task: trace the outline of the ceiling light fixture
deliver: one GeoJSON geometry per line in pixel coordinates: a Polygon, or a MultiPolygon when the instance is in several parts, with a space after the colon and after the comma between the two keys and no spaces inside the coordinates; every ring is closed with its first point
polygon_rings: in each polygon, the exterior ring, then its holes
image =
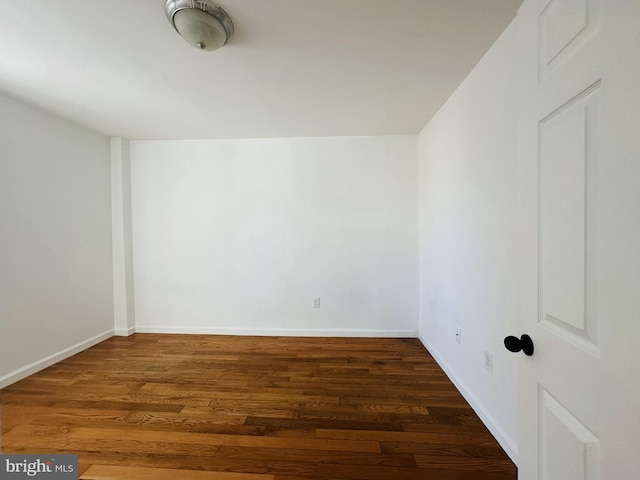
{"type": "Polygon", "coordinates": [[[234,29],[232,20],[222,8],[210,0],[167,0],[165,4],[165,12],[170,22],[178,33],[190,44],[196,48],[206,51],[215,50],[223,46],[233,37],[234,29]]]}

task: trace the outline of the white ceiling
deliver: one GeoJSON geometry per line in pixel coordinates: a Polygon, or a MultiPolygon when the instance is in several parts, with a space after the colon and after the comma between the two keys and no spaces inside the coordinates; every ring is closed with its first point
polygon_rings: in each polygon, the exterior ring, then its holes
{"type": "Polygon", "coordinates": [[[139,139],[235,138],[362,135],[417,133],[446,100],[514,16],[521,0],[218,0],[234,21],[236,32],[232,42],[216,52],[201,52],[189,46],[173,29],[164,15],[164,0],[21,0],[3,2],[0,18],[0,89],[107,135],[139,139]]]}

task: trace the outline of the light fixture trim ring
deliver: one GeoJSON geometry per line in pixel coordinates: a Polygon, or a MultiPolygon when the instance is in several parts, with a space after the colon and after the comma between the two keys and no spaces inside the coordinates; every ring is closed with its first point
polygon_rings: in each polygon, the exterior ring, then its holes
{"type": "Polygon", "coordinates": [[[175,25],[174,18],[175,14],[179,11],[187,9],[194,9],[206,12],[217,20],[226,32],[226,41],[222,46],[226,45],[232,38],[234,34],[234,25],[229,15],[225,12],[223,8],[210,0],[167,0],[165,4],[165,12],[169,21],[175,30],[179,33],[175,25]]]}

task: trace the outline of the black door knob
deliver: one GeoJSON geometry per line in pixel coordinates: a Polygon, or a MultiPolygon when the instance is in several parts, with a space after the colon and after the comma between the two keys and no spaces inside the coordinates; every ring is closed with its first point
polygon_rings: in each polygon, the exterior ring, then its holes
{"type": "Polygon", "coordinates": [[[515,353],[521,351],[528,356],[532,356],[534,351],[534,346],[532,340],[529,335],[524,334],[519,338],[512,336],[507,336],[504,340],[504,344],[507,349],[508,350],[515,353]]]}

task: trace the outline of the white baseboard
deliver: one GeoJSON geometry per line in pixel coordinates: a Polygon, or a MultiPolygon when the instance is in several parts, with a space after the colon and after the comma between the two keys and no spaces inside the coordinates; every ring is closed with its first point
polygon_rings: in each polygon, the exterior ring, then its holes
{"type": "Polygon", "coordinates": [[[473,409],[493,435],[507,454],[516,465],[518,464],[518,451],[517,446],[511,438],[502,428],[478,399],[469,389],[464,382],[457,377],[454,372],[444,359],[439,355],[437,349],[423,336],[419,334],[418,338],[436,361],[473,409]]]}
{"type": "Polygon", "coordinates": [[[127,329],[123,329],[117,328],[114,331],[114,335],[117,336],[122,336],[127,337],[133,335],[136,331],[135,327],[131,327],[127,329]]]}
{"type": "Polygon", "coordinates": [[[204,327],[162,326],[135,326],[135,333],[158,333],[191,334],[227,335],[250,336],[281,336],[304,337],[362,337],[385,338],[417,338],[418,331],[408,330],[377,330],[343,329],[243,329],[204,327]]]}
{"type": "Polygon", "coordinates": [[[5,375],[0,378],[0,389],[4,388],[33,374],[89,348],[113,336],[114,334],[113,330],[109,330],[102,333],[77,344],[67,348],[5,375]]]}

